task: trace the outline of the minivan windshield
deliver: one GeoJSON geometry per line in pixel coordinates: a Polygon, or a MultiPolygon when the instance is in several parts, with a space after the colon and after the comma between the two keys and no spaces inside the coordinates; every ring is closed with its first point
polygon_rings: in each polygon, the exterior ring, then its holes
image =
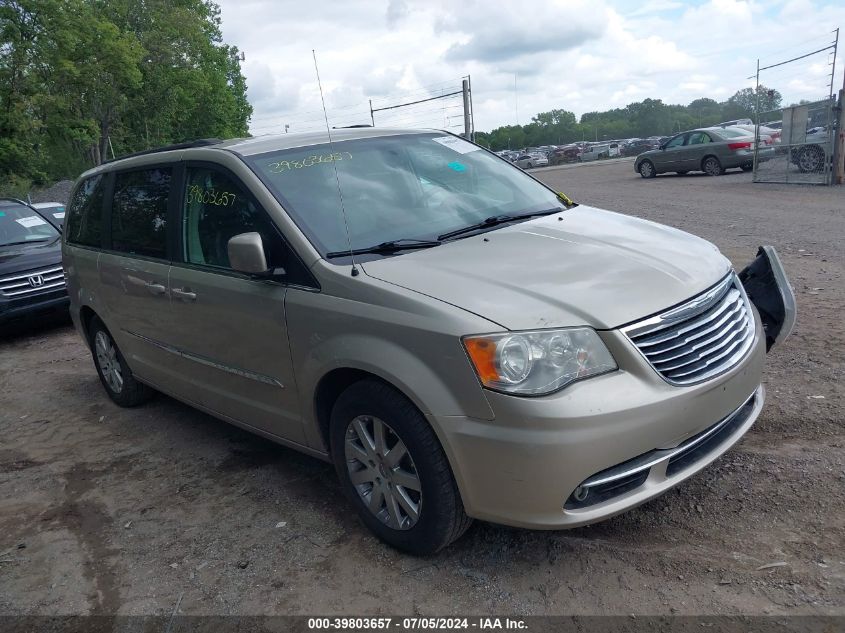
{"type": "Polygon", "coordinates": [[[59,236],[59,232],[36,212],[26,206],[3,206],[0,210],[0,248],[16,245],[32,244],[53,241],[59,236]]]}
{"type": "MultiPolygon", "coordinates": [[[[351,249],[366,249],[378,244],[406,240],[436,240],[438,236],[497,217],[520,215],[566,209],[557,195],[506,161],[458,137],[437,133],[422,133],[374,137],[277,151],[246,157],[247,161],[322,255],[351,249]],[[344,221],[338,188],[341,193],[346,216],[344,221]],[[350,234],[347,242],[346,225],[350,234]]],[[[374,256],[389,256],[396,251],[384,251],[374,256]]]]}

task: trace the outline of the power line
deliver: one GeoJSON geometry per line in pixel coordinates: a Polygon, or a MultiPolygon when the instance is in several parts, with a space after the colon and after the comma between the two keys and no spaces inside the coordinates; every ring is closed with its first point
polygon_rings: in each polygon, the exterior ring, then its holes
{"type": "MultiPolygon", "coordinates": [[[[408,91],[398,91],[372,99],[375,103],[376,100],[382,101],[401,96],[407,98],[420,94],[430,94],[436,90],[445,88],[437,88],[438,86],[450,84],[455,84],[454,80],[432,84],[408,91]]],[[[298,111],[288,115],[273,115],[253,117],[251,121],[256,122],[269,120],[289,118],[295,118],[301,115],[307,115],[317,113],[322,113],[322,109],[312,109],[314,110],[298,111]]],[[[329,112],[354,108],[367,107],[360,101],[327,108],[329,112]]]]}

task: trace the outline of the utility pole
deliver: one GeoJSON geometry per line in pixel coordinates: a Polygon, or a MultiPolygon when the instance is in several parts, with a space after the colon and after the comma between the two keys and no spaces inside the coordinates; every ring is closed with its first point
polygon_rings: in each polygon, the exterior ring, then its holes
{"type": "Polygon", "coordinates": [[[760,125],[760,114],[759,110],[760,92],[760,61],[758,57],[757,62],[757,69],[755,83],[755,135],[753,149],[752,171],[754,175],[752,179],[756,180],[758,168],[758,153],[760,141],[760,133],[759,129],[760,125]]]}
{"type": "Polygon", "coordinates": [[[374,118],[374,113],[372,105],[372,98],[371,100],[370,98],[369,103],[371,118],[371,122],[373,127],[375,127],[374,118]]]}
{"type": "MultiPolygon", "coordinates": [[[[832,184],[840,185],[845,184],[845,73],[843,73],[843,88],[839,91],[838,98],[838,110],[834,110],[837,116],[836,134],[833,138],[833,165],[832,184]]],[[[836,35],[834,45],[833,62],[833,66],[831,74],[831,86],[833,85],[835,69],[835,64],[838,45],[839,28],[835,31],[836,35]]]]}
{"type": "Polygon", "coordinates": [[[836,135],[834,139],[834,167],[833,184],[841,185],[845,183],[845,80],[843,83],[843,89],[839,91],[838,108],[838,124],[836,127],[836,135]]]}
{"type": "Polygon", "coordinates": [[[469,96],[470,115],[471,127],[471,136],[470,140],[475,141],[474,118],[473,101],[471,83],[471,75],[467,75],[467,80],[469,96]]]}
{"type": "Polygon", "coordinates": [[[463,79],[462,84],[463,107],[464,115],[464,136],[467,140],[471,140],[472,133],[471,128],[470,110],[469,91],[469,83],[468,79],[463,79]]]}

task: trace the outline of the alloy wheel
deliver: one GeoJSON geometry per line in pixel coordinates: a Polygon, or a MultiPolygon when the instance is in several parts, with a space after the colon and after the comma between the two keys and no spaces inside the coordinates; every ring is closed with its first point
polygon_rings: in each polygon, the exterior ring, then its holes
{"type": "Polygon", "coordinates": [[[652,176],[653,172],[653,168],[650,162],[646,161],[640,165],[640,172],[642,176],[647,178],[652,176]]]}
{"type": "Polygon", "coordinates": [[[707,175],[712,176],[716,176],[721,175],[721,167],[719,163],[716,159],[710,158],[705,161],[704,166],[704,170],[707,175]]]}
{"type": "Polygon", "coordinates": [[[95,351],[98,365],[105,381],[111,390],[116,393],[120,393],[123,387],[123,379],[121,366],[117,354],[117,349],[114,345],[111,339],[103,330],[99,330],[96,334],[95,339],[95,351]]]}
{"type": "Polygon", "coordinates": [[[814,148],[806,147],[800,151],[798,159],[799,167],[803,172],[810,172],[821,171],[821,165],[820,152],[814,148]]]}
{"type": "Polygon", "coordinates": [[[347,427],[345,438],[345,457],[350,480],[362,501],[372,514],[388,527],[398,530],[409,530],[418,522],[422,505],[421,483],[415,464],[404,442],[388,424],[375,416],[361,415],[353,419],[347,427]]]}

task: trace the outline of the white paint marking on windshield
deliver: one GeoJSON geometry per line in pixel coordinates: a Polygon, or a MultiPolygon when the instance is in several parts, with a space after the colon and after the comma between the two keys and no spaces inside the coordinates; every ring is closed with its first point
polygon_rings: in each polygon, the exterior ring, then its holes
{"type": "Polygon", "coordinates": [[[44,225],[48,223],[41,218],[36,216],[27,216],[29,217],[20,218],[16,220],[20,225],[26,228],[30,228],[35,226],[44,225]]]}
{"type": "Polygon", "coordinates": [[[463,154],[480,150],[478,146],[472,144],[460,138],[451,136],[446,136],[442,137],[434,137],[432,140],[458,153],[463,154]]]}

